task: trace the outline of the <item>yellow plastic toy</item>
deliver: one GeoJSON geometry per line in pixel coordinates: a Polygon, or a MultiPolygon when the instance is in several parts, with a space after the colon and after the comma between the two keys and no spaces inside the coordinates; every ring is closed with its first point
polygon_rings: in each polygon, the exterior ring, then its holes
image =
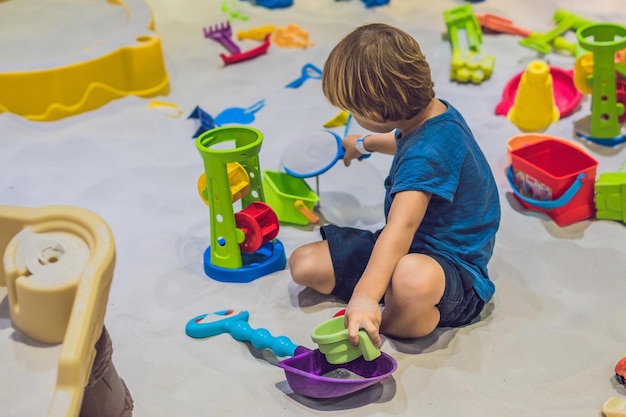
{"type": "Polygon", "coordinates": [[[467,4],[444,11],[444,19],[447,30],[447,37],[451,47],[452,54],[450,68],[450,79],[462,83],[470,82],[476,84],[480,84],[491,77],[495,63],[495,56],[481,53],[482,37],[482,31],[477,18],[473,12],[471,5],[467,4]],[[467,49],[464,48],[465,45],[460,39],[461,34],[465,34],[467,49]]]}
{"type": "Polygon", "coordinates": [[[252,40],[260,42],[264,41],[265,37],[269,34],[272,34],[277,28],[273,25],[265,25],[257,27],[247,30],[241,30],[237,32],[237,36],[238,40],[252,40]]]}
{"type": "Polygon", "coordinates": [[[183,110],[178,104],[159,100],[153,100],[149,103],[148,107],[157,109],[167,116],[173,118],[178,118],[183,112],[183,110]]]}
{"type": "MultiPolygon", "coordinates": [[[[41,343],[62,343],[58,364],[57,378],[49,410],[48,417],[78,417],[96,354],[96,343],[103,334],[105,313],[115,262],[115,253],[113,235],[107,224],[94,213],[81,208],[66,206],[51,206],[39,208],[29,208],[0,205],[0,252],[4,258],[0,265],[0,287],[6,287],[11,320],[15,328],[41,343]]],[[[107,406],[116,407],[109,397],[107,406]]]]}
{"type": "Polygon", "coordinates": [[[602,412],[604,416],[609,417],[626,417],[626,400],[622,398],[618,397],[610,397],[604,404],[602,408],[602,412]]]}
{"type": "Polygon", "coordinates": [[[271,37],[271,42],[279,47],[296,48],[300,48],[304,49],[315,44],[309,40],[309,33],[301,28],[297,25],[292,23],[284,27],[276,28],[271,37]]]}
{"type": "Polygon", "coordinates": [[[346,125],[350,117],[350,113],[346,110],[342,110],[322,125],[326,128],[332,128],[346,125]]]}
{"type": "Polygon", "coordinates": [[[588,84],[587,80],[593,73],[593,53],[587,52],[576,59],[574,67],[574,72],[573,81],[575,86],[581,93],[586,94],[591,94],[593,91],[592,86],[588,84]]]}
{"type": "MultiPolygon", "coordinates": [[[[231,193],[232,201],[235,202],[239,200],[249,193],[250,189],[250,178],[244,167],[239,162],[231,162],[227,164],[227,172],[231,193]]],[[[208,205],[209,203],[207,196],[207,187],[206,174],[202,173],[199,177],[197,183],[198,191],[203,201],[208,205]]]]}
{"type": "Polygon", "coordinates": [[[27,69],[0,73],[0,113],[5,112],[13,113],[33,121],[53,121],[98,108],[115,99],[133,95],[143,97],[150,97],[169,94],[169,81],[163,58],[160,39],[155,32],[152,14],[147,5],[141,0],[108,0],[115,7],[123,7],[126,12],[126,25],[111,38],[102,40],[87,51],[79,51],[68,59],[66,65],[48,67],[48,63],[42,62],[39,69],[27,69]]]}
{"type": "Polygon", "coordinates": [[[267,35],[271,35],[270,39],[271,43],[279,47],[294,48],[305,48],[314,45],[309,39],[309,33],[301,28],[297,25],[292,23],[284,27],[277,27],[274,25],[265,25],[245,30],[241,30],[237,32],[237,38],[240,40],[248,40],[263,41],[267,35]]]}
{"type": "Polygon", "coordinates": [[[529,63],[525,71],[521,77],[517,93],[513,104],[506,117],[521,130],[525,132],[540,132],[544,130],[551,124],[559,120],[560,116],[560,112],[557,106],[555,105],[552,76],[548,64],[542,61],[535,60],[529,63]]]}

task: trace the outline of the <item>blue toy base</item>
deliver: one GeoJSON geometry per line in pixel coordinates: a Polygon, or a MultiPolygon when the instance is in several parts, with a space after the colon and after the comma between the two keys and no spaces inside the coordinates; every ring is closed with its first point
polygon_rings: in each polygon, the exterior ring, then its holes
{"type": "Polygon", "coordinates": [[[593,143],[602,146],[609,147],[613,147],[622,144],[626,142],[626,135],[620,135],[613,138],[596,138],[586,135],[585,133],[576,131],[576,136],[593,143]]]}
{"type": "MultiPolygon", "coordinates": [[[[580,138],[601,146],[608,147],[613,147],[622,144],[626,142],[626,134],[621,134],[611,138],[603,138],[595,137],[591,136],[591,116],[588,116],[578,120],[574,124],[574,129],[576,136],[580,138]]],[[[624,132],[623,125],[620,133],[624,132]]]]}
{"type": "Polygon", "coordinates": [[[386,5],[388,4],[390,0],[360,0],[365,4],[366,8],[368,8],[382,6],[386,5]]]}
{"type": "Polygon", "coordinates": [[[204,270],[206,275],[215,280],[222,282],[232,282],[241,283],[250,282],[265,275],[284,269],[286,265],[286,257],[283,244],[277,238],[272,241],[264,243],[261,248],[253,253],[242,253],[242,261],[243,265],[241,268],[233,269],[219,267],[211,264],[211,247],[209,246],[204,253],[204,270]]]}

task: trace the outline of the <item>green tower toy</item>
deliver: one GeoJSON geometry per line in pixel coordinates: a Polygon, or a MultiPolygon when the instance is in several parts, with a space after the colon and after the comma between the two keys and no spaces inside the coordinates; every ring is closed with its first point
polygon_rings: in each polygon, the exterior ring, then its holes
{"type": "Polygon", "coordinates": [[[592,88],[591,101],[591,116],[576,123],[576,134],[585,139],[604,146],[613,146],[626,141],[626,136],[621,133],[621,125],[618,119],[624,111],[624,106],[617,101],[616,88],[616,69],[614,61],[615,53],[622,49],[626,48],[626,27],[617,24],[607,23],[600,23],[586,25],[579,28],[576,34],[579,43],[584,49],[593,53],[593,73],[587,80],[587,84],[592,88]]]}
{"type": "Polygon", "coordinates": [[[285,268],[286,260],[283,244],[277,239],[265,242],[259,250],[252,254],[242,254],[240,244],[245,238],[244,233],[236,224],[233,202],[228,173],[227,163],[239,163],[249,175],[249,191],[241,198],[241,206],[245,208],[255,202],[264,202],[261,171],[258,157],[263,139],[262,133],[254,128],[242,126],[227,126],[209,130],[200,135],[196,140],[196,146],[203,160],[206,180],[206,199],[209,207],[211,244],[204,253],[204,270],[208,276],[219,281],[236,282],[248,282],[266,274],[285,268]]]}

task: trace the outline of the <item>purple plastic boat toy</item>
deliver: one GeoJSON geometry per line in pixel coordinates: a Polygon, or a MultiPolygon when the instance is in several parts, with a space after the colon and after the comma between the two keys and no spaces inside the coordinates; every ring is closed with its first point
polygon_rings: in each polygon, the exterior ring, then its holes
{"type": "Polygon", "coordinates": [[[195,338],[204,338],[226,333],[240,341],[248,341],[258,349],[270,348],[277,357],[291,356],[278,362],[277,365],[284,370],[287,382],[294,392],[312,398],[324,399],[341,397],[362,390],[387,378],[397,369],[397,363],[394,358],[383,352],[375,360],[367,361],[363,355],[349,362],[332,365],[318,349],[314,350],[295,344],[286,336],[273,336],[265,329],[252,329],[248,323],[249,313],[245,311],[223,310],[209,314],[203,314],[190,319],[186,326],[186,335],[195,338]]]}

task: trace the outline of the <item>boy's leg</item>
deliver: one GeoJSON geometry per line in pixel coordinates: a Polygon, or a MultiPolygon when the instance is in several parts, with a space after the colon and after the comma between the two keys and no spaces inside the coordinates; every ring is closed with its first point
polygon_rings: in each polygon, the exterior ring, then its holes
{"type": "Polygon", "coordinates": [[[440,312],[437,306],[444,294],[446,280],[443,268],[434,258],[424,254],[410,253],[401,258],[393,273],[391,283],[384,297],[385,306],[382,314],[381,333],[394,337],[405,338],[413,338],[425,336],[432,332],[440,322],[440,312]]]}
{"type": "Polygon", "coordinates": [[[293,280],[297,283],[314,289],[323,294],[331,294],[344,302],[348,302],[357,283],[366,267],[378,234],[370,231],[347,227],[343,227],[332,225],[325,225],[320,230],[323,241],[307,244],[295,250],[290,257],[289,263],[293,280]]]}
{"type": "Polygon", "coordinates": [[[295,283],[312,288],[323,294],[330,294],[335,286],[335,280],[334,271],[328,244],[327,240],[306,244],[296,249],[289,258],[289,264],[291,275],[295,283]]]}

